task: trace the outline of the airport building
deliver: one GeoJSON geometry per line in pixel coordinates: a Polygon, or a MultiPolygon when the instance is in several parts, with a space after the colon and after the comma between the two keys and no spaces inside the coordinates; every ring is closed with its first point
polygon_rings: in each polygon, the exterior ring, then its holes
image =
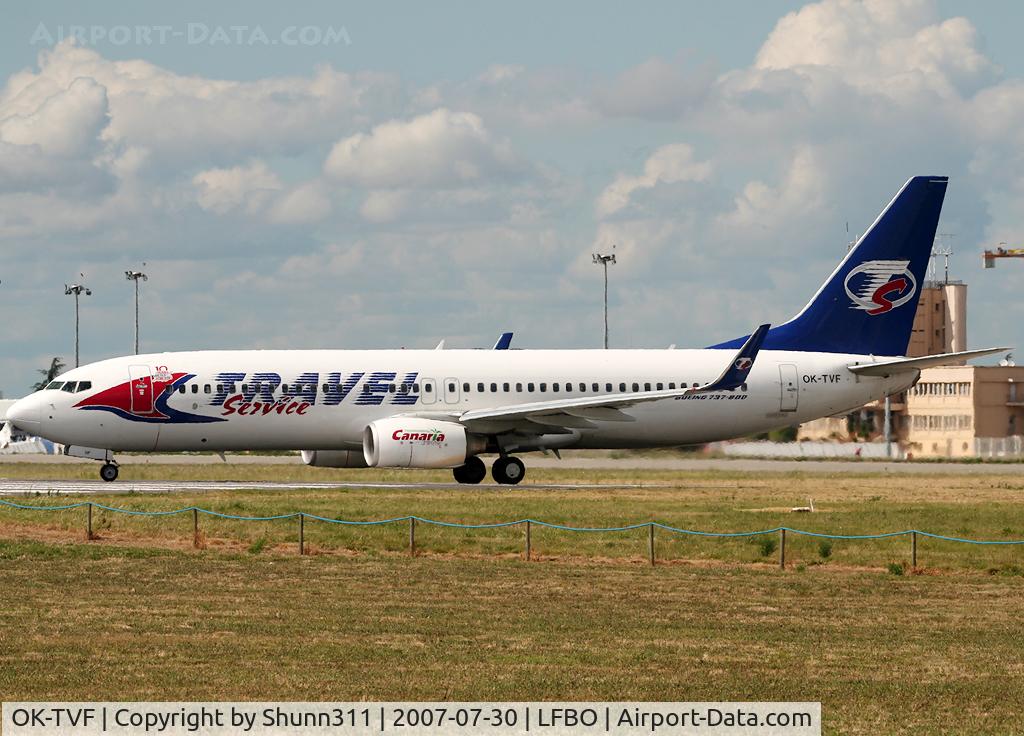
{"type": "MultiPolygon", "coordinates": [[[[905,454],[917,457],[1012,457],[1024,455],[1024,366],[1008,365],[994,366],[953,365],[922,370],[919,383],[908,392],[891,397],[891,438],[905,454]]],[[[967,285],[958,281],[926,282],[921,292],[907,354],[914,357],[967,350],[966,312],[967,285]]],[[[850,414],[824,418],[801,426],[798,436],[800,440],[881,440],[884,436],[884,402],[876,402],[850,414]]]]}

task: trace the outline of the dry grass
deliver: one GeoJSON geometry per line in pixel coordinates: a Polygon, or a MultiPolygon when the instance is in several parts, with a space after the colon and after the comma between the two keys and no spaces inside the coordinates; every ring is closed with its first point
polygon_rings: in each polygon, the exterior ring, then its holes
{"type": "Polygon", "coordinates": [[[312,557],[184,552],[0,541],[0,692],[6,700],[85,699],[223,700],[394,699],[822,700],[827,733],[1009,733],[1018,728],[1024,692],[1019,625],[1020,580],[996,576],[891,577],[880,573],[821,569],[801,574],[751,568],[608,566],[581,561],[534,564],[512,560],[375,557],[312,557]]]}
{"type": "MultiPolygon", "coordinates": [[[[836,542],[826,558],[814,539],[789,539],[785,573],[752,542],[658,536],[659,567],[644,565],[646,532],[583,535],[533,528],[534,563],[523,562],[522,529],[463,531],[417,526],[418,558],[407,557],[408,526],[353,528],[306,522],[306,537],[313,556],[296,556],[296,523],[200,520],[204,549],[192,550],[191,514],[154,519],[95,512],[96,542],[84,543],[84,512],[0,512],[0,696],[4,699],[397,699],[822,700],[827,733],[1012,733],[1024,708],[1024,642],[1019,623],[1024,590],[1024,547],[968,547],[921,540],[922,574],[891,575],[885,566],[908,561],[908,541],[836,542]]],[[[394,488],[123,495],[92,499],[125,508],[161,510],[197,505],[246,516],[304,510],[333,518],[370,519],[412,514],[466,523],[533,517],[582,526],[609,526],[654,519],[685,527],[728,531],[786,525],[850,534],[916,527],[961,536],[997,539],[1024,538],[1024,481],[1018,476],[915,476],[539,471],[530,479],[565,484],[605,481],[603,488],[502,490],[491,487],[416,490],[394,488]],[[785,511],[813,496],[818,513],[797,515],[785,511]]],[[[206,472],[213,466],[147,466],[154,480],[206,472]]],[[[283,480],[280,466],[244,466],[245,480],[283,480]]],[[[82,498],[38,497],[32,503],[61,503],[82,498]]]]}

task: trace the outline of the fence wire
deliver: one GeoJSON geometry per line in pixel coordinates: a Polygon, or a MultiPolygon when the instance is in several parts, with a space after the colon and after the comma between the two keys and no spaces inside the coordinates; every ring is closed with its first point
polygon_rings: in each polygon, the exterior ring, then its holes
{"type": "Polygon", "coordinates": [[[950,536],[916,529],[855,535],[825,533],[780,526],[758,530],[734,532],[718,532],[687,529],[652,521],[609,527],[576,527],[530,518],[501,522],[470,524],[443,521],[411,515],[377,520],[341,520],[299,511],[269,516],[247,516],[228,514],[194,506],[165,511],[143,511],[120,508],[92,502],[85,502],[56,506],[49,505],[37,506],[16,503],[0,499],[0,506],[29,511],[62,511],[88,507],[109,512],[134,516],[162,517],[193,513],[229,520],[266,522],[280,520],[302,518],[330,524],[353,526],[380,526],[392,524],[414,522],[438,527],[471,530],[503,528],[527,524],[560,531],[584,533],[613,533],[652,528],[679,535],[721,538],[753,537],[783,532],[810,537],[835,540],[874,540],[914,535],[949,542],[976,545],[1024,545],[1024,540],[981,540],[950,536]]]}

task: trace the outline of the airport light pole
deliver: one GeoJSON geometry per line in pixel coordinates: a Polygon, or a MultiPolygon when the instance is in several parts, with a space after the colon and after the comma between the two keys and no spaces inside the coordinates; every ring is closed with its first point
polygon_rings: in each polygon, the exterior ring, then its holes
{"type": "Polygon", "coordinates": [[[140,271],[127,270],[125,272],[126,280],[134,281],[135,297],[135,310],[134,351],[137,356],[139,352],[139,280],[148,281],[148,276],[144,273],[140,271]]]}
{"type": "MultiPolygon", "coordinates": [[[[603,255],[599,253],[592,254],[593,263],[602,265],[604,273],[604,349],[608,349],[609,345],[608,316],[608,263],[616,264],[616,255],[613,253],[609,255],[603,255]]],[[[615,247],[613,244],[613,252],[615,247]]]]}
{"type": "Polygon", "coordinates": [[[75,367],[79,366],[79,298],[83,293],[86,297],[92,294],[91,290],[83,285],[79,284],[69,285],[65,284],[65,295],[73,295],[75,300],[75,367]]]}

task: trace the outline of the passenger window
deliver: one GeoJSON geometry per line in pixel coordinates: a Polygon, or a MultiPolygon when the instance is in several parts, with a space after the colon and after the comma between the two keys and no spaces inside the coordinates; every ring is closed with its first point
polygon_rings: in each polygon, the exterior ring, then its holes
{"type": "Polygon", "coordinates": [[[194,394],[198,393],[199,389],[199,385],[197,384],[193,384],[192,387],[192,393],[194,394]]]}
{"type": "Polygon", "coordinates": [[[282,384],[281,388],[284,393],[289,393],[289,384],[282,384]]]}
{"type": "Polygon", "coordinates": [[[463,392],[468,393],[470,390],[470,385],[468,382],[464,383],[462,388],[463,392]]]}
{"type": "Polygon", "coordinates": [[[741,384],[740,390],[743,392],[747,392],[748,388],[747,384],[745,382],[741,384]]]}
{"type": "Polygon", "coordinates": [[[75,392],[80,392],[91,389],[92,385],[91,381],[79,381],[75,392]]]}
{"type": "Polygon", "coordinates": [[[528,391],[532,393],[535,389],[535,384],[531,382],[527,384],[528,387],[528,391]]]}
{"type": "Polygon", "coordinates": [[[503,390],[503,392],[508,393],[510,392],[510,384],[506,382],[502,384],[503,390]]]}
{"type": "Polygon", "coordinates": [[[497,392],[497,384],[495,383],[491,383],[490,386],[490,391],[493,393],[497,392]]]}
{"type": "Polygon", "coordinates": [[[76,382],[71,381],[66,383],[65,383],[62,390],[66,392],[73,393],[76,387],[76,382]]]}
{"type": "Polygon", "coordinates": [[[243,383],[241,387],[242,393],[247,393],[248,391],[248,385],[243,383]]]}
{"type": "Polygon", "coordinates": [[[663,390],[664,386],[664,384],[660,382],[659,381],[656,385],[656,389],[659,391],[663,390]]]}
{"type": "Polygon", "coordinates": [[[484,383],[480,382],[478,382],[477,387],[477,391],[481,393],[485,391],[485,387],[484,383]]]}
{"type": "Polygon", "coordinates": [[[613,390],[613,386],[611,383],[607,383],[606,382],[605,387],[606,392],[611,393],[613,390]]]}
{"type": "Polygon", "coordinates": [[[581,382],[579,385],[579,388],[580,392],[586,392],[586,384],[581,382]]]}
{"type": "Polygon", "coordinates": [[[419,393],[420,389],[419,384],[417,383],[412,384],[412,389],[413,393],[419,393]]]}
{"type": "Polygon", "coordinates": [[[539,388],[540,392],[546,392],[547,388],[547,384],[543,382],[539,384],[539,388]]]}
{"type": "Polygon", "coordinates": [[[391,393],[396,393],[397,389],[396,384],[392,384],[394,383],[388,385],[388,392],[391,393]]]}
{"type": "Polygon", "coordinates": [[[670,390],[674,390],[676,387],[675,383],[674,382],[670,382],[668,385],[668,386],[670,390]]]}
{"type": "Polygon", "coordinates": [[[559,382],[558,384],[557,382],[552,384],[552,391],[555,392],[559,392],[559,382]]]}
{"type": "Polygon", "coordinates": [[[46,386],[46,390],[60,390],[63,385],[63,381],[53,381],[46,386]]]}
{"type": "MultiPolygon", "coordinates": [[[[178,391],[179,389],[179,393],[184,394],[186,393],[186,387],[183,383],[183,385],[179,386],[178,391]]],[[[244,387],[243,385],[243,389],[244,391],[244,387]]]]}
{"type": "Polygon", "coordinates": [[[211,385],[209,384],[205,384],[204,387],[204,393],[209,394],[211,393],[211,385]]]}
{"type": "Polygon", "coordinates": [[[456,390],[456,384],[452,383],[448,383],[448,391],[453,394],[456,390]]]}
{"type": "Polygon", "coordinates": [[[364,395],[368,395],[371,393],[369,384],[364,384],[363,387],[362,392],[364,395]]]}
{"type": "Polygon", "coordinates": [[[624,383],[620,383],[619,386],[619,391],[623,393],[626,392],[626,384],[624,383]]]}
{"type": "Polygon", "coordinates": [[[632,391],[634,392],[638,392],[639,390],[639,384],[635,382],[632,385],[632,391]]]}
{"type": "Polygon", "coordinates": [[[522,392],[523,390],[523,384],[521,383],[517,383],[515,384],[516,390],[516,392],[522,392]]]}
{"type": "Polygon", "coordinates": [[[651,383],[645,381],[644,386],[644,391],[651,391],[651,383]]]}

